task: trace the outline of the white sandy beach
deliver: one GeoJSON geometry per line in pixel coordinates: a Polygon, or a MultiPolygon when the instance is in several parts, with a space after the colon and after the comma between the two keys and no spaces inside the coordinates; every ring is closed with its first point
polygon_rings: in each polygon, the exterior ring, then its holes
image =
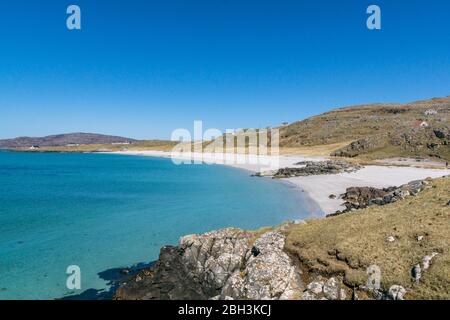
{"type": "MultiPolygon", "coordinates": [[[[344,208],[341,199],[331,199],[328,197],[332,194],[338,196],[344,193],[348,187],[357,186],[367,186],[381,188],[393,186],[399,186],[414,180],[424,179],[428,177],[433,178],[437,178],[450,174],[450,170],[440,169],[430,169],[414,167],[386,166],[366,166],[362,169],[353,173],[342,173],[334,175],[321,175],[301,177],[297,177],[285,179],[298,186],[302,191],[307,192],[310,197],[321,207],[325,214],[333,213],[344,208]]],[[[248,170],[251,172],[256,172],[285,167],[295,167],[295,163],[308,160],[313,161],[325,160],[320,158],[303,157],[299,155],[291,156],[282,155],[277,157],[265,156],[253,156],[249,158],[242,155],[225,154],[215,153],[193,153],[191,154],[178,154],[173,157],[175,161],[188,160],[202,161],[208,163],[220,164],[248,170]]],[[[172,158],[172,153],[163,151],[123,151],[114,153],[119,154],[148,156],[157,157],[172,158]]]]}

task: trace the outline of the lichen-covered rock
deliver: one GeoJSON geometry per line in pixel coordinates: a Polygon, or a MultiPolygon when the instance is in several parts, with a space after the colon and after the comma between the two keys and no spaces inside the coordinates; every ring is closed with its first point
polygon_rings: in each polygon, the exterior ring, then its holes
{"type": "Polygon", "coordinates": [[[201,281],[205,287],[213,289],[223,287],[231,274],[240,268],[242,260],[246,255],[248,251],[248,244],[252,234],[248,232],[233,228],[229,228],[198,235],[190,235],[181,238],[179,247],[183,250],[182,260],[184,264],[189,271],[188,275],[193,279],[201,281]]]}
{"type": "Polygon", "coordinates": [[[406,289],[401,286],[397,285],[394,285],[390,287],[388,291],[387,298],[391,300],[403,300],[406,293],[406,289]]]}
{"type": "Polygon", "coordinates": [[[325,296],[328,300],[337,300],[341,298],[341,289],[338,281],[334,277],[330,277],[325,283],[323,287],[323,292],[325,296]]]}
{"type": "Polygon", "coordinates": [[[254,233],[233,228],[229,228],[198,235],[192,235],[181,238],[179,247],[172,247],[170,251],[161,253],[160,259],[145,279],[140,281],[132,280],[122,286],[116,294],[116,299],[125,299],[129,298],[138,299],[237,299],[299,299],[304,289],[300,277],[300,272],[290,258],[283,250],[285,242],[285,236],[278,230],[270,231],[261,235],[252,243],[254,233]],[[182,291],[182,287],[191,289],[182,291]]]}
{"type": "Polygon", "coordinates": [[[317,296],[309,291],[305,291],[307,292],[302,293],[301,298],[303,300],[318,300],[317,296]]]}
{"type": "Polygon", "coordinates": [[[288,255],[283,250],[286,237],[277,231],[271,231],[264,234],[254,242],[254,247],[258,248],[260,254],[256,257],[252,255],[246,262],[242,271],[245,275],[241,291],[243,294],[238,298],[261,299],[293,299],[300,296],[301,288],[301,282],[299,272],[292,262],[288,255]]]}
{"type": "Polygon", "coordinates": [[[307,290],[314,294],[318,294],[322,293],[324,285],[324,282],[322,281],[314,281],[307,285],[307,290]]]}

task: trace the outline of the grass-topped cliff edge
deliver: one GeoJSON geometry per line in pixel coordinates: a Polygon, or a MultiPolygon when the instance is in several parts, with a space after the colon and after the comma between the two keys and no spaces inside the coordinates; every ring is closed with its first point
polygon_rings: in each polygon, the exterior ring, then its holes
{"type": "Polygon", "coordinates": [[[367,282],[366,269],[371,265],[378,265],[381,270],[381,288],[387,290],[394,284],[403,286],[406,290],[405,299],[450,299],[450,178],[446,177],[430,181],[430,187],[414,197],[408,197],[401,201],[383,206],[373,206],[334,217],[307,221],[306,224],[293,225],[288,229],[285,249],[298,260],[306,275],[342,276],[345,283],[352,287],[363,285],[367,282]],[[428,270],[422,272],[422,277],[418,283],[413,280],[412,268],[433,252],[439,253],[433,260],[428,270]],[[389,237],[393,237],[394,241],[388,241],[389,237]]]}

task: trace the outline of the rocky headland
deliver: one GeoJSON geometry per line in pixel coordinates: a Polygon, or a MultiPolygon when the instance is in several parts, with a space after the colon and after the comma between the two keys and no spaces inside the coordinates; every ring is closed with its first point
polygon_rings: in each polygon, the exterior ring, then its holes
{"type": "Polygon", "coordinates": [[[346,192],[339,197],[345,201],[343,204],[346,207],[345,210],[340,210],[326,216],[335,216],[343,213],[360,209],[373,205],[378,205],[380,206],[396,202],[397,201],[402,200],[409,196],[414,196],[427,188],[431,188],[429,180],[418,180],[410,182],[399,187],[380,188],[366,187],[353,187],[347,188],[346,192]]]}
{"type": "Polygon", "coordinates": [[[152,267],[143,270],[122,284],[115,294],[114,299],[266,299],[313,300],[382,299],[396,300],[422,298],[445,298],[450,296],[450,282],[448,278],[450,255],[448,246],[450,233],[448,201],[450,197],[449,177],[435,180],[415,181],[401,187],[384,189],[350,189],[342,199],[351,204],[352,213],[345,213],[325,219],[289,222],[277,227],[251,231],[229,228],[201,234],[182,237],[178,246],[162,247],[158,262],[152,267]],[[371,204],[371,199],[385,199],[387,195],[393,199],[384,202],[382,211],[379,203],[371,204]]]}
{"type": "Polygon", "coordinates": [[[228,228],[199,235],[192,235],[181,238],[180,243],[177,247],[166,247],[162,248],[159,260],[154,268],[150,270],[145,270],[122,286],[116,293],[115,299],[294,299],[300,297],[302,292],[302,283],[299,270],[284,250],[285,236],[281,229],[265,232],[260,235],[254,232],[232,228],[228,228]]]}

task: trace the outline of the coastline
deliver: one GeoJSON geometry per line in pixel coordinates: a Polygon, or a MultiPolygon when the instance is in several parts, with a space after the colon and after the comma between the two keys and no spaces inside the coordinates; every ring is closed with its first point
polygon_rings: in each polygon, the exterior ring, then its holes
{"type": "MultiPolygon", "coordinates": [[[[348,187],[366,187],[385,188],[393,186],[398,186],[416,180],[422,180],[428,178],[438,178],[450,174],[450,170],[446,169],[434,169],[405,166],[390,166],[366,165],[357,172],[347,173],[341,173],[330,175],[316,175],[287,178],[281,180],[291,183],[307,194],[321,209],[326,214],[330,214],[345,208],[342,204],[343,201],[338,196],[344,193],[348,187]],[[335,195],[335,198],[330,198],[330,195],[335,195]]],[[[257,160],[260,164],[250,163],[243,161],[227,161],[229,155],[221,153],[212,154],[210,153],[192,153],[184,156],[178,155],[175,157],[180,160],[189,160],[202,161],[208,164],[213,164],[224,165],[249,171],[249,173],[254,173],[267,170],[267,163],[277,163],[278,168],[271,168],[276,169],[286,167],[300,167],[296,163],[303,161],[321,161],[327,159],[323,157],[311,157],[299,155],[280,155],[276,162],[270,162],[274,159],[269,156],[253,156],[252,160],[257,160]]],[[[156,157],[167,158],[172,158],[172,152],[151,150],[153,151],[129,151],[107,152],[113,154],[115,154],[156,157]]]]}

